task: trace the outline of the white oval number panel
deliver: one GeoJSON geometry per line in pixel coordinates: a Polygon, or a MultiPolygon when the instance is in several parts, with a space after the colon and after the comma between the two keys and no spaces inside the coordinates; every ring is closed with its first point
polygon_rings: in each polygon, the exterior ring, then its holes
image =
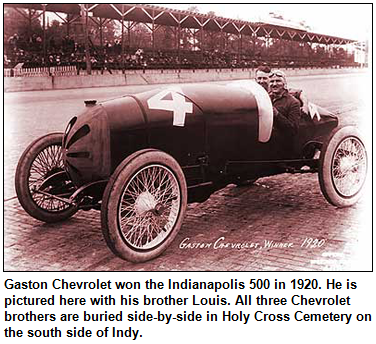
{"type": "Polygon", "coordinates": [[[189,113],[193,113],[193,104],[190,102],[186,102],[186,98],[178,92],[182,92],[182,90],[178,88],[164,90],[156,94],[147,101],[149,109],[160,110],[165,110],[173,112],[173,126],[185,126],[185,116],[189,113]],[[165,99],[165,97],[170,94],[171,99],[165,99]]]}

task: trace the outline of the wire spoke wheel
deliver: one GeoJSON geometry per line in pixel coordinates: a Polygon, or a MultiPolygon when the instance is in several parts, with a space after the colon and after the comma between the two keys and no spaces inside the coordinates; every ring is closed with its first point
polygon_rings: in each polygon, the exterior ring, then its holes
{"type": "Polygon", "coordinates": [[[355,204],[361,196],[361,192],[367,176],[367,155],[365,147],[356,128],[349,126],[345,126],[337,129],[323,146],[320,156],[319,181],[321,190],[328,202],[338,207],[346,207],[355,204]]]}
{"type": "Polygon", "coordinates": [[[122,258],[136,262],[146,261],[155,257],[162,253],[173,240],[181,226],[184,216],[187,203],[187,189],[184,175],[178,163],[169,155],[160,151],[149,149],[134,153],[120,164],[109,181],[103,197],[102,208],[102,227],[105,240],[113,252],[122,258]]]}
{"type": "Polygon", "coordinates": [[[178,183],[173,173],[167,167],[160,165],[152,165],[142,169],[136,174],[133,177],[125,188],[121,200],[121,204],[119,214],[119,224],[125,240],[132,246],[139,249],[149,249],[159,245],[169,233],[172,229],[178,218],[180,199],[180,195],[178,183]]]}
{"type": "Polygon", "coordinates": [[[362,187],[366,177],[367,163],[365,149],[362,143],[357,138],[353,137],[352,138],[348,138],[341,142],[334,154],[332,166],[332,178],[335,186],[338,192],[345,197],[350,197],[358,193],[362,187]]]}
{"type": "Polygon", "coordinates": [[[21,157],[16,170],[15,183],[18,198],[25,211],[35,218],[45,222],[56,222],[64,220],[73,215],[77,210],[76,208],[52,196],[63,196],[70,193],[74,188],[68,177],[62,178],[51,185],[43,186],[45,180],[55,174],[64,170],[62,154],[62,133],[51,133],[36,140],[29,145],[21,157]]]}
{"type": "Polygon", "coordinates": [[[29,188],[31,196],[36,205],[40,208],[50,212],[58,212],[69,208],[70,205],[62,201],[47,195],[45,193],[59,196],[63,191],[64,185],[49,186],[49,187],[43,189],[43,194],[38,192],[45,179],[58,172],[63,171],[63,162],[61,145],[56,144],[48,146],[37,155],[31,165],[29,177],[29,188]]]}

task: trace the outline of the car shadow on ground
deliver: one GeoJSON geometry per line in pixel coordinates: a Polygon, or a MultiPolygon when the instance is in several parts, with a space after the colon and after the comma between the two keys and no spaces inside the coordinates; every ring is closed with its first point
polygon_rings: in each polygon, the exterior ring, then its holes
{"type": "MultiPolygon", "coordinates": [[[[232,271],[244,270],[251,271],[274,270],[312,270],[330,269],[330,259],[325,261],[325,266],[315,263],[327,252],[343,252],[348,238],[349,226],[356,226],[357,207],[338,209],[328,204],[321,194],[316,175],[282,175],[260,179],[254,185],[242,187],[231,185],[214,193],[206,202],[189,204],[184,222],[176,238],[162,255],[151,261],[136,264],[122,260],[114,255],[107,246],[101,232],[100,211],[80,211],[73,217],[63,222],[54,224],[44,224],[30,217],[17,205],[6,207],[5,226],[6,230],[5,255],[5,269],[23,271],[54,271],[171,271],[205,271],[209,270],[232,271]],[[325,245],[311,249],[300,247],[306,237],[325,241],[325,245]],[[265,247],[269,242],[293,246],[287,247],[265,247]]],[[[338,269],[338,255],[332,259],[338,269]]]]}

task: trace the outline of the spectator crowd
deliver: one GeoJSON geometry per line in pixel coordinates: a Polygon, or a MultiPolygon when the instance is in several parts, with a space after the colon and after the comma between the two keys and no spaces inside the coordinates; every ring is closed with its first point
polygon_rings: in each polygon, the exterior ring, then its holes
{"type": "MultiPolygon", "coordinates": [[[[107,42],[102,46],[96,46],[90,43],[90,61],[92,70],[108,70],[111,74],[111,70],[142,69],[185,69],[234,68],[254,68],[265,62],[274,68],[299,68],[305,67],[357,66],[354,62],[344,59],[331,58],[327,56],[316,58],[299,57],[295,56],[273,57],[266,54],[237,54],[216,50],[199,51],[179,50],[156,50],[125,47],[123,55],[121,43],[118,39],[111,42],[107,42]]],[[[15,34],[5,42],[4,51],[4,68],[13,68],[17,66],[28,68],[63,66],[76,66],[78,71],[86,68],[85,45],[75,41],[73,37],[69,36],[64,37],[58,45],[53,38],[49,39],[48,44],[44,48],[42,38],[34,33],[28,40],[15,34]]]]}

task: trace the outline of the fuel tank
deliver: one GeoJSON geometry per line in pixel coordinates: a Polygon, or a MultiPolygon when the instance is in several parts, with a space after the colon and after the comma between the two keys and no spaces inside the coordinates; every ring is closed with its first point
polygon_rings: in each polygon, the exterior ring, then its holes
{"type": "Polygon", "coordinates": [[[261,86],[248,80],[221,84],[186,84],[169,86],[105,101],[99,104],[95,101],[87,101],[85,111],[71,120],[67,126],[63,144],[63,157],[65,167],[75,185],[79,186],[95,181],[108,179],[120,163],[133,152],[147,148],[154,148],[165,152],[172,156],[182,167],[189,185],[205,182],[223,170],[227,161],[255,158],[267,148],[273,125],[273,112],[269,96],[261,86]]]}

